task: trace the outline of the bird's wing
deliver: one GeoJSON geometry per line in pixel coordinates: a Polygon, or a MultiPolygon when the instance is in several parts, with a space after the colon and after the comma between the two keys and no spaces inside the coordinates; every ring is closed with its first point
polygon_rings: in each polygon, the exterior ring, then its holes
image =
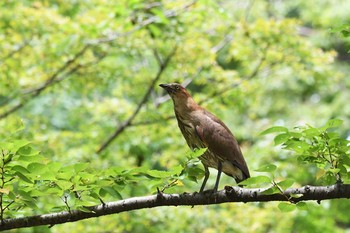
{"type": "Polygon", "coordinates": [[[198,125],[196,127],[196,132],[199,137],[204,143],[210,151],[223,160],[230,161],[235,166],[241,170],[246,178],[250,177],[248,168],[244,159],[241,151],[237,141],[229,129],[222,121],[212,114],[204,110],[204,117],[201,118],[198,125]]]}

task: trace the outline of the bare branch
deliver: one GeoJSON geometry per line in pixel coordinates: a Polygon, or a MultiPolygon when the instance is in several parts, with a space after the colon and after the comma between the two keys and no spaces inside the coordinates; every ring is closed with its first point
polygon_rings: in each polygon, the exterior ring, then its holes
{"type": "MultiPolygon", "coordinates": [[[[40,86],[36,88],[24,91],[22,95],[27,95],[29,96],[21,100],[15,105],[6,111],[0,114],[0,119],[4,118],[15,112],[26,105],[29,101],[30,100],[38,96],[46,89],[53,84],[63,78],[59,76],[66,71],[72,64],[76,62],[79,57],[83,56],[89,47],[88,45],[85,45],[79,52],[74,55],[74,57],[68,60],[58,69],[40,86]]],[[[76,65],[76,66],[70,69],[66,74],[66,76],[68,76],[76,71],[81,67],[80,65],[76,65]]]]}
{"type": "Polygon", "coordinates": [[[70,59],[65,62],[60,68],[56,70],[56,72],[51,75],[44,83],[44,84],[39,87],[33,89],[27,90],[24,91],[23,94],[33,94],[31,95],[36,96],[38,95],[45,89],[55,82],[58,76],[62,73],[69,68],[70,64],[71,65],[78,60],[79,57],[83,56],[89,47],[89,45],[86,45],[70,59]]]}
{"type": "Polygon", "coordinates": [[[30,41],[31,40],[24,40],[24,42],[16,47],[15,49],[0,59],[0,65],[1,65],[7,60],[11,58],[16,54],[26,47],[27,46],[29,45],[30,41]]]}
{"type": "MultiPolygon", "coordinates": [[[[156,16],[149,18],[137,25],[131,30],[127,32],[119,34],[117,33],[113,33],[103,38],[95,39],[86,41],[85,45],[82,50],[75,54],[73,58],[64,63],[53,75],[40,86],[33,89],[23,91],[23,95],[31,95],[26,98],[21,100],[16,104],[4,112],[0,114],[0,119],[4,118],[15,112],[23,107],[27,104],[28,100],[32,99],[40,95],[43,90],[56,83],[66,78],[58,78],[58,76],[65,72],[68,67],[73,63],[81,56],[85,53],[88,48],[93,46],[97,46],[102,43],[106,43],[111,42],[117,39],[122,36],[127,36],[144,27],[150,24],[157,22],[160,19],[156,16]]],[[[182,6],[178,9],[166,11],[164,14],[166,18],[174,17],[182,13],[192,6],[198,1],[194,0],[189,3],[182,6]]],[[[5,58],[13,56],[13,54],[18,52],[22,47],[18,48],[20,49],[14,51],[10,54],[5,57],[5,58]]],[[[7,103],[13,101],[15,99],[10,99],[5,102],[7,103]]],[[[79,64],[78,66],[70,70],[76,70],[79,68],[79,64]]],[[[68,72],[69,74],[74,72],[68,72]]],[[[26,45],[24,43],[23,47],[26,45]]]]}
{"type": "Polygon", "coordinates": [[[233,35],[230,33],[229,33],[225,35],[223,40],[221,41],[211,49],[213,53],[217,53],[219,52],[227,45],[231,42],[232,42],[233,38],[233,35]]]}
{"type": "Polygon", "coordinates": [[[177,47],[175,46],[173,50],[164,60],[160,59],[159,54],[155,51],[155,56],[158,63],[159,63],[159,67],[158,71],[156,75],[153,79],[148,88],[148,89],[139,103],[131,116],[122,123],[121,124],[114,132],[99,148],[96,152],[96,153],[100,153],[107,148],[114,139],[124,131],[127,127],[131,125],[132,122],[139,112],[145,103],[147,102],[156,83],[158,81],[168,65],[171,59],[175,54],[177,47]]]}
{"type": "MultiPolygon", "coordinates": [[[[105,37],[100,38],[96,39],[88,40],[86,43],[90,45],[95,45],[103,43],[109,43],[121,37],[124,37],[129,35],[137,31],[146,26],[156,22],[159,20],[159,16],[153,16],[149,18],[136,25],[134,28],[129,31],[121,33],[119,33],[115,32],[110,34],[105,37]]],[[[182,6],[178,9],[165,11],[164,14],[165,17],[168,18],[174,17],[182,13],[188,9],[192,6],[198,1],[196,0],[195,0],[182,6]]]]}
{"type": "Polygon", "coordinates": [[[44,225],[49,225],[51,226],[68,222],[74,222],[84,219],[119,213],[146,208],[152,208],[162,206],[187,206],[210,205],[233,202],[243,202],[241,203],[254,202],[287,201],[294,203],[302,201],[308,201],[315,200],[319,202],[323,200],[343,198],[350,198],[350,184],[336,184],[329,186],[306,186],[299,188],[291,188],[286,190],[281,193],[269,195],[263,193],[264,189],[248,189],[237,187],[226,186],[224,190],[219,191],[215,193],[208,192],[200,193],[166,194],[160,192],[155,195],[130,198],[114,202],[111,202],[90,207],[86,207],[92,212],[85,212],[77,210],[66,211],[58,213],[32,216],[19,218],[5,219],[1,222],[0,227],[1,231],[18,228],[30,227],[44,225]]]}

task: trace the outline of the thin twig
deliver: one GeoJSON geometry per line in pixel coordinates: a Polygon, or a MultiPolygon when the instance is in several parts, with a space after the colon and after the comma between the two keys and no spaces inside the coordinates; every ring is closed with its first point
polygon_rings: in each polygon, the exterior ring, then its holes
{"type": "MultiPolygon", "coordinates": [[[[159,16],[153,16],[149,18],[136,25],[134,28],[129,31],[122,33],[116,33],[118,32],[111,33],[105,37],[89,40],[86,43],[90,45],[96,45],[104,43],[108,43],[112,42],[121,37],[129,36],[131,34],[145,27],[146,26],[156,22],[159,20],[159,16]]],[[[189,3],[186,4],[177,9],[173,10],[169,10],[164,12],[164,17],[169,18],[174,17],[182,13],[194,5],[197,1],[198,0],[194,0],[189,3]]]]}
{"type": "Polygon", "coordinates": [[[44,83],[44,84],[39,87],[32,89],[23,91],[23,94],[33,94],[33,96],[37,96],[38,95],[45,89],[53,83],[54,83],[57,77],[66,70],[67,70],[68,67],[75,62],[82,56],[83,56],[89,47],[89,45],[85,45],[83,48],[70,59],[65,62],[60,68],[56,70],[56,72],[51,75],[44,83]]]}
{"type": "MultiPolygon", "coordinates": [[[[4,112],[0,114],[0,119],[4,118],[15,112],[23,107],[28,103],[28,99],[32,99],[40,95],[41,92],[53,84],[62,80],[57,80],[56,77],[66,70],[69,66],[72,63],[79,57],[84,54],[88,47],[97,46],[103,43],[108,43],[114,41],[120,37],[124,37],[129,35],[141,29],[146,26],[156,22],[159,20],[159,16],[153,16],[143,21],[137,25],[131,30],[127,32],[119,34],[120,33],[112,33],[105,37],[86,41],[85,45],[82,50],[81,50],[71,59],[64,63],[62,67],[57,70],[51,77],[40,86],[36,88],[32,89],[26,90],[21,94],[26,95],[31,95],[23,100],[23,99],[9,109],[4,112]]],[[[169,10],[164,12],[164,16],[168,18],[177,16],[185,11],[195,4],[198,0],[194,0],[187,4],[186,4],[179,8],[174,10],[169,10]]],[[[7,100],[6,103],[14,101],[13,100],[7,100]]]]}
{"type": "MultiPolygon", "coordinates": [[[[262,65],[266,58],[266,52],[263,57],[260,59],[258,63],[253,70],[248,76],[244,77],[238,82],[225,88],[220,90],[221,91],[216,91],[214,92],[205,99],[202,100],[197,103],[202,104],[211,99],[223,94],[224,93],[228,91],[238,87],[239,86],[245,81],[249,80],[255,77],[261,69],[262,65]]],[[[138,126],[149,125],[153,124],[158,123],[161,121],[166,121],[171,120],[175,118],[175,116],[171,115],[173,116],[162,117],[164,118],[151,120],[146,121],[142,121],[129,124],[131,125],[129,126],[138,126]]]]}
{"type": "MultiPolygon", "coordinates": [[[[51,85],[60,81],[65,78],[60,76],[63,73],[74,63],[75,63],[78,58],[84,55],[87,50],[89,46],[85,45],[79,52],[75,54],[75,56],[67,61],[58,69],[40,86],[36,88],[24,91],[22,95],[27,95],[29,96],[21,100],[15,105],[6,111],[0,114],[0,119],[4,118],[15,112],[25,106],[29,101],[30,100],[38,96],[46,89],[51,86],[51,85]]],[[[65,76],[68,76],[75,72],[80,68],[83,66],[78,64],[69,70],[68,71],[65,76]]]]}
{"type": "Polygon", "coordinates": [[[29,46],[30,40],[24,40],[24,42],[15,49],[8,54],[4,56],[4,57],[0,59],[0,65],[1,65],[7,60],[11,58],[16,54],[26,47],[28,44],[29,46]]]}

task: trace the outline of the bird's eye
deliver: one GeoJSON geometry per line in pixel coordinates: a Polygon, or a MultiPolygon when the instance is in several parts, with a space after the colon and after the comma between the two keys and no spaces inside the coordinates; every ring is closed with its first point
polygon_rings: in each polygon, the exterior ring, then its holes
{"type": "Polygon", "coordinates": [[[178,86],[175,87],[177,91],[178,90],[181,88],[178,86]]]}

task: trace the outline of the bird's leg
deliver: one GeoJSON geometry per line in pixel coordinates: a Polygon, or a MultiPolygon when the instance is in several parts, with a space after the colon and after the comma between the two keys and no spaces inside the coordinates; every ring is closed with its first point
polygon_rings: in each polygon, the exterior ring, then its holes
{"type": "Polygon", "coordinates": [[[215,185],[213,191],[214,192],[216,192],[218,189],[218,187],[221,175],[222,169],[222,162],[220,161],[218,161],[218,171],[216,180],[215,185]]]}
{"type": "Polygon", "coordinates": [[[202,185],[200,189],[200,193],[202,193],[204,190],[205,186],[210,174],[209,171],[208,167],[204,165],[205,173],[204,179],[202,185]]]}

